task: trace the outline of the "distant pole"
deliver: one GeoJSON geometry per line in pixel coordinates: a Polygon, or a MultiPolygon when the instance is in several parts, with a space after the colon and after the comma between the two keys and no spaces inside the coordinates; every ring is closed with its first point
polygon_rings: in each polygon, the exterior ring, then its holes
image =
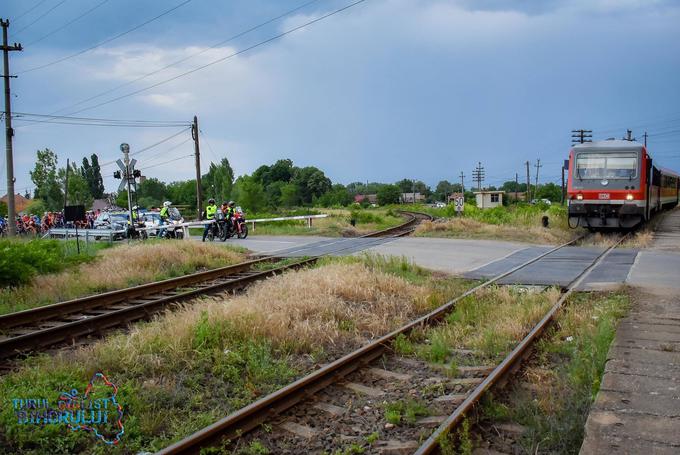
{"type": "Polygon", "coordinates": [[[648,135],[647,131],[645,131],[643,137],[644,135],[644,144],[646,148],[647,146],[647,141],[648,135]]]}
{"type": "Polygon", "coordinates": [[[536,167],[535,184],[535,194],[538,190],[539,174],[539,171],[542,166],[540,163],[540,159],[537,159],[537,162],[535,166],[536,167]]]}
{"type": "Polygon", "coordinates": [[[516,182],[515,189],[515,203],[519,202],[518,201],[518,191],[519,187],[518,178],[518,173],[516,173],[515,176],[515,184],[516,182]]]}
{"type": "Polygon", "coordinates": [[[464,182],[464,178],[465,176],[463,172],[461,171],[460,175],[461,183],[461,192],[463,195],[464,196],[465,191],[464,182]]]}
{"type": "Polygon", "coordinates": [[[565,168],[563,163],[561,170],[562,170],[561,179],[561,205],[564,205],[565,199],[565,168]]]}
{"type": "Polygon", "coordinates": [[[527,161],[525,162],[526,168],[526,184],[527,182],[526,195],[525,202],[529,202],[531,201],[530,180],[530,163],[531,162],[527,161]]]}
{"type": "Polygon", "coordinates": [[[68,158],[67,157],[66,170],[65,178],[64,197],[64,209],[67,205],[68,187],[68,180],[69,174],[70,162],[68,158]]]}
{"type": "Polygon", "coordinates": [[[11,103],[10,78],[15,76],[10,76],[9,71],[9,51],[22,51],[22,46],[16,43],[12,46],[8,46],[8,34],[9,20],[4,20],[0,19],[0,25],[2,28],[3,41],[2,45],[4,68],[3,76],[4,80],[4,89],[5,107],[4,111],[6,136],[6,156],[7,178],[7,187],[8,229],[8,236],[12,237],[16,235],[16,218],[15,201],[14,184],[15,182],[13,164],[13,147],[12,140],[14,133],[12,128],[11,103]]]}
{"type": "Polygon", "coordinates": [[[200,220],[202,212],[202,198],[201,179],[200,158],[200,154],[199,133],[197,116],[194,116],[192,125],[191,129],[194,142],[195,156],[196,178],[197,211],[197,219],[200,220]]]}

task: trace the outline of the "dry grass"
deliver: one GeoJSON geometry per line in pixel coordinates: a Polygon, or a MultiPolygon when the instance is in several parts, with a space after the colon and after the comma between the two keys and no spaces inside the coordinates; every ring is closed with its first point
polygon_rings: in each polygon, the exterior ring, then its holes
{"type": "MultiPolygon", "coordinates": [[[[611,246],[621,239],[621,237],[626,234],[616,232],[608,233],[597,232],[590,235],[580,242],[580,246],[610,247],[611,246]]],[[[621,243],[620,247],[625,248],[648,248],[653,242],[654,238],[654,234],[653,230],[647,227],[631,234],[628,239],[621,243]]]]}
{"type": "MultiPolygon", "coordinates": [[[[400,278],[384,273],[372,271],[362,264],[333,264],[316,269],[308,269],[272,278],[250,288],[246,294],[232,299],[228,296],[204,298],[185,305],[181,310],[166,314],[153,323],[133,329],[129,335],[113,338],[92,348],[92,352],[84,352],[82,360],[110,358],[115,354],[117,365],[133,365],[147,361],[150,372],[183,358],[190,359],[194,352],[197,331],[206,330],[222,341],[219,347],[229,349],[230,340],[242,340],[266,338],[275,347],[299,353],[308,353],[320,349],[334,349],[343,344],[358,344],[368,338],[380,335],[408,320],[427,307],[427,288],[412,285],[400,278]]],[[[108,368],[121,368],[111,364],[108,368]]]]}
{"type": "Polygon", "coordinates": [[[575,235],[573,231],[550,227],[512,225],[502,224],[489,224],[474,219],[462,217],[431,222],[427,221],[422,222],[415,231],[416,235],[423,236],[506,240],[546,244],[559,244],[573,239],[575,235]]]}
{"type": "Polygon", "coordinates": [[[15,288],[7,288],[0,290],[0,314],[11,312],[106,291],[113,290],[189,273],[206,268],[212,268],[229,265],[245,260],[244,254],[226,247],[217,247],[196,242],[181,242],[177,241],[124,245],[100,251],[98,260],[55,274],[36,276],[28,285],[15,288]]]}

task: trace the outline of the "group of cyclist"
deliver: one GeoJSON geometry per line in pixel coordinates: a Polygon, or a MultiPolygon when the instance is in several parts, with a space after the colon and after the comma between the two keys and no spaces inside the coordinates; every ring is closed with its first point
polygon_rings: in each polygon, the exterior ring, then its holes
{"type": "MultiPolygon", "coordinates": [[[[51,227],[63,227],[64,225],[63,214],[59,212],[45,212],[43,217],[33,214],[25,214],[16,217],[15,225],[17,234],[22,235],[31,235],[35,236],[41,233],[47,232],[51,227]]],[[[0,235],[4,235],[7,233],[9,220],[5,217],[0,217],[0,235]]]]}
{"type": "MultiPolygon", "coordinates": [[[[215,198],[210,198],[202,216],[206,220],[215,220],[218,210],[224,215],[223,217],[226,223],[226,227],[230,230],[233,228],[232,221],[235,214],[235,201],[224,202],[218,207],[215,202],[215,198]]],[[[204,230],[202,240],[204,242],[211,228],[211,224],[206,224],[204,230]]]]}

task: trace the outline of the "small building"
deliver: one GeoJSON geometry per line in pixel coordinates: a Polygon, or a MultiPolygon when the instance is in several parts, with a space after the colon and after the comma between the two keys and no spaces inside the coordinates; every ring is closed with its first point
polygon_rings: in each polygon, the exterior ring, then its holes
{"type": "Polygon", "coordinates": [[[371,204],[376,204],[377,202],[377,194],[370,194],[364,195],[358,194],[354,196],[354,202],[357,203],[361,203],[365,201],[366,201],[371,204]]]}
{"type": "Polygon", "coordinates": [[[483,209],[487,208],[491,208],[503,205],[503,199],[504,191],[497,191],[483,190],[481,191],[474,192],[476,199],[476,206],[483,209]]]}
{"type": "MultiPolygon", "coordinates": [[[[14,198],[15,210],[17,214],[25,211],[27,207],[31,204],[32,200],[26,198],[20,194],[16,194],[14,198]]],[[[7,204],[8,202],[8,197],[6,193],[5,195],[0,198],[0,202],[7,204]]]]}
{"type": "Polygon", "coordinates": [[[425,202],[426,196],[418,192],[410,192],[408,193],[402,193],[401,196],[401,202],[404,203],[414,203],[425,202]]]}

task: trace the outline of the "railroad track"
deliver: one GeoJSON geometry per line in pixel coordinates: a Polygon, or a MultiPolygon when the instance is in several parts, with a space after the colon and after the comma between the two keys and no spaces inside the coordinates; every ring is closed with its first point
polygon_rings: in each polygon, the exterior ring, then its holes
{"type": "Polygon", "coordinates": [[[386,237],[400,237],[409,235],[414,232],[419,223],[423,221],[432,221],[433,217],[427,214],[417,212],[399,211],[399,213],[408,218],[408,221],[398,226],[360,236],[363,238],[386,237]]]}
{"type": "MultiPolygon", "coordinates": [[[[194,298],[219,292],[235,292],[243,289],[253,282],[291,270],[313,264],[321,255],[277,266],[275,262],[283,260],[272,255],[238,264],[211,270],[58,303],[0,316],[0,360],[11,358],[23,353],[42,350],[88,336],[100,334],[108,329],[148,318],[171,305],[194,298]],[[268,264],[272,264],[271,268],[261,269],[268,264]]],[[[413,231],[420,219],[427,219],[427,215],[407,212],[408,219],[404,224],[368,235],[374,237],[403,236],[413,231]]]]}
{"type": "MultiPolygon", "coordinates": [[[[496,365],[482,365],[459,367],[455,378],[447,376],[426,362],[398,356],[391,347],[397,337],[438,322],[455,307],[457,302],[531,264],[583,239],[579,238],[548,251],[467,291],[434,311],[358,349],[170,446],[159,452],[164,455],[198,453],[201,449],[228,443],[227,447],[242,448],[255,439],[269,448],[271,453],[332,452],[345,449],[354,442],[363,451],[350,453],[416,453],[420,455],[439,452],[439,439],[455,429],[489,389],[505,380],[510,372],[515,371],[567,299],[586,277],[625,237],[605,250],[567,286],[559,300],[504,360],[496,365]],[[407,400],[420,393],[414,387],[428,387],[441,393],[428,392],[431,407],[440,411],[438,415],[417,420],[414,427],[400,428],[392,433],[400,436],[378,441],[385,425],[379,403],[384,401],[407,400]],[[432,428],[430,435],[423,443],[419,443],[420,429],[432,428]],[[367,434],[373,439],[367,448],[367,434]]],[[[463,356],[475,353],[458,352],[463,356]]]]}

